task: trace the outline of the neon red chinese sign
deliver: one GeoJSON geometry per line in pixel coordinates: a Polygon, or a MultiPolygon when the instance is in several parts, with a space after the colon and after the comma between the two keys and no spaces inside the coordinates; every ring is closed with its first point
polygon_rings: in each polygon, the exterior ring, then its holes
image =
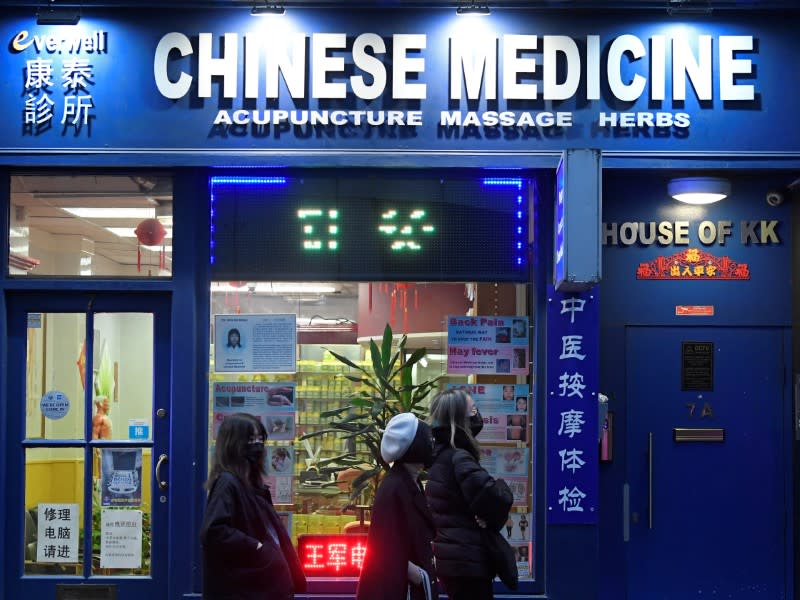
{"type": "Polygon", "coordinates": [[[307,576],[326,577],[358,577],[367,551],[367,534],[311,534],[298,536],[298,552],[302,568],[307,576]]]}
{"type": "Polygon", "coordinates": [[[718,257],[697,248],[690,248],[666,257],[657,257],[655,260],[639,264],[636,274],[637,279],[645,280],[750,280],[749,264],[736,262],[726,256],[718,257]]]}

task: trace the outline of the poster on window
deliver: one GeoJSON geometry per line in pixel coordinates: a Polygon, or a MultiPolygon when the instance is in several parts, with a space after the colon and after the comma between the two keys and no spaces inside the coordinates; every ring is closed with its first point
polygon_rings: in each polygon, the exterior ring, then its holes
{"type": "Polygon", "coordinates": [[[128,507],[137,507],[142,505],[142,489],[141,485],[142,467],[142,448],[102,448],[101,453],[101,506],[128,507]]]}
{"type": "Polygon", "coordinates": [[[529,386],[525,384],[468,384],[449,384],[447,388],[457,388],[466,390],[473,399],[482,417],[484,425],[479,437],[480,443],[499,443],[508,442],[527,443],[532,430],[529,407],[529,386]]]}
{"type": "Polygon", "coordinates": [[[295,452],[292,443],[283,445],[271,445],[266,448],[267,452],[265,459],[265,470],[268,484],[275,504],[293,504],[293,491],[295,452]]]}
{"type": "Polygon", "coordinates": [[[296,373],[296,314],[256,314],[254,315],[214,315],[214,371],[221,372],[296,373]]]}
{"type": "Polygon", "coordinates": [[[104,509],[101,513],[101,535],[100,568],[136,569],[141,568],[142,562],[142,512],[138,510],[120,510],[104,509]]]}
{"type": "Polygon", "coordinates": [[[520,507],[528,507],[529,485],[529,475],[531,471],[530,449],[522,447],[496,446],[482,445],[480,449],[480,463],[495,479],[502,478],[507,483],[513,494],[514,498],[513,506],[520,507]]]}
{"type": "Polygon", "coordinates": [[[79,563],[78,551],[79,531],[79,511],[78,504],[58,504],[40,503],[37,512],[38,519],[37,528],[38,536],[36,561],[40,563],[79,563]]]}
{"type": "Polygon", "coordinates": [[[212,391],[213,399],[212,439],[216,440],[219,427],[228,415],[245,412],[259,418],[264,425],[270,441],[292,441],[296,433],[296,382],[214,382],[212,391]]]}
{"type": "Polygon", "coordinates": [[[528,318],[521,316],[478,316],[474,317],[450,316],[446,319],[448,323],[448,374],[492,374],[529,375],[529,331],[528,318]]]}

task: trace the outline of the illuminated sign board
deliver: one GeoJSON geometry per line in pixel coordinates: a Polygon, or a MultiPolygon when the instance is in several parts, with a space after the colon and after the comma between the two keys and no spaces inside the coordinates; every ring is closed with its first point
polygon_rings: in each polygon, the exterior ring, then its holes
{"type": "Polygon", "coordinates": [[[254,177],[213,176],[211,182],[213,208],[212,237],[212,275],[219,280],[295,279],[301,274],[304,278],[451,281],[527,281],[528,272],[528,208],[531,183],[522,177],[423,177],[373,171],[350,175],[346,178],[321,175],[254,177]]]}
{"type": "Polygon", "coordinates": [[[367,551],[367,534],[309,534],[298,536],[298,553],[302,569],[306,576],[321,577],[358,577],[360,573],[367,551]]]}
{"type": "Polygon", "coordinates": [[[588,149],[571,149],[563,152],[556,173],[556,186],[554,236],[554,287],[560,291],[579,291],[587,289],[598,283],[601,277],[600,233],[598,223],[601,213],[601,188],[600,151],[588,149]]]}
{"type": "Polygon", "coordinates": [[[319,7],[293,10],[278,18],[251,19],[248,11],[199,9],[188,22],[182,11],[165,9],[156,21],[143,14],[111,8],[83,18],[79,31],[34,25],[26,11],[11,9],[4,12],[5,63],[17,76],[7,80],[0,104],[7,118],[0,121],[0,151],[49,156],[62,147],[80,162],[114,151],[113,163],[143,164],[158,154],[165,164],[230,166],[271,165],[346,167],[389,163],[388,156],[402,155],[410,166],[490,166],[494,168],[554,166],[553,155],[565,148],[600,148],[604,151],[756,153],[792,153],[798,146],[798,130],[781,118],[796,112],[792,95],[780,92],[800,43],[778,15],[727,17],[725,21],[690,18],[682,27],[620,11],[587,15],[493,8],[490,20],[462,19],[449,9],[340,11],[319,7]],[[138,78],[119,78],[119,71],[141,74],[138,78]]]}

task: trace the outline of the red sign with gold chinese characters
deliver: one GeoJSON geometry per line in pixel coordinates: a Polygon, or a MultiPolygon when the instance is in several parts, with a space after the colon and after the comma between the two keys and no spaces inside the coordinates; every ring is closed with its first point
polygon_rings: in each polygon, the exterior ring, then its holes
{"type": "Polygon", "coordinates": [[[733,261],[728,256],[718,257],[697,248],[689,248],[667,257],[659,257],[652,261],[639,264],[636,275],[637,279],[653,280],[750,280],[749,264],[733,261]]]}

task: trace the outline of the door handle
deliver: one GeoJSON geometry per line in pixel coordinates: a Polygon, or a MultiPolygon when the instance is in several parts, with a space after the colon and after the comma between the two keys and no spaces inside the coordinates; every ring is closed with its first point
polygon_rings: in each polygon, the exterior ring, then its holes
{"type": "Polygon", "coordinates": [[[168,462],[168,458],[167,454],[161,454],[158,459],[155,469],[155,475],[159,488],[163,490],[168,488],[168,481],[161,479],[160,471],[163,464],[168,462]]]}
{"type": "Polygon", "coordinates": [[[649,431],[648,436],[648,525],[649,529],[653,529],[653,484],[654,480],[653,463],[653,433],[649,431]]]}

